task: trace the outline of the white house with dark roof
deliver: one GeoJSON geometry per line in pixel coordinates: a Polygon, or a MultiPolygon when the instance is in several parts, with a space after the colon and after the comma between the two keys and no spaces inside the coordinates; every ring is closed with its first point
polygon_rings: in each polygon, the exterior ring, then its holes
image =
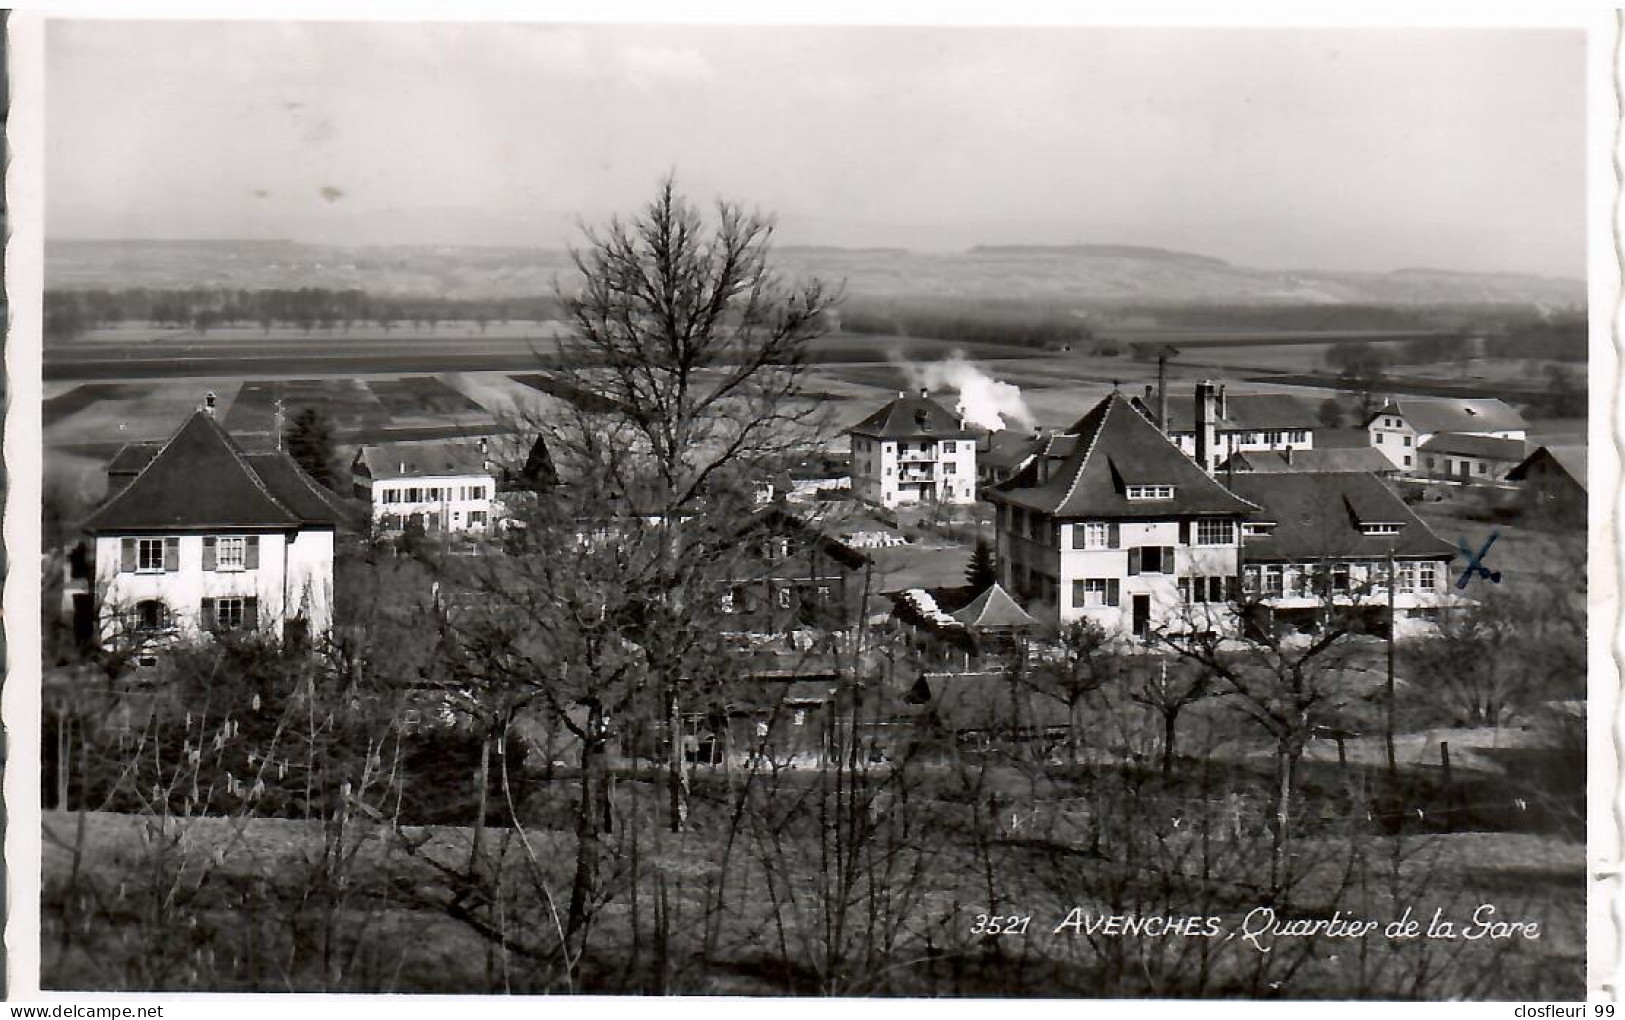
{"type": "Polygon", "coordinates": [[[1236,475],[1229,488],[1258,507],[1242,524],[1242,575],[1244,596],[1266,605],[1279,621],[1312,625],[1328,603],[1367,606],[1372,622],[1380,624],[1387,617],[1389,556],[1394,560],[1396,635],[1422,627],[1431,612],[1454,603],[1449,565],[1457,550],[1433,533],[1389,487],[1373,474],[1350,472],[1260,472],[1236,475]]]}
{"type": "MultiPolygon", "coordinates": [[[[1226,386],[1205,380],[1196,384],[1196,393],[1188,413],[1179,403],[1170,407],[1163,431],[1176,446],[1210,472],[1234,454],[1249,451],[1313,450],[1316,429],[1320,426],[1317,410],[1309,402],[1289,394],[1228,394],[1226,386]]],[[[1148,386],[1146,398],[1134,398],[1135,405],[1155,423],[1157,412],[1148,386]]]]}
{"type": "Polygon", "coordinates": [[[1443,432],[1523,442],[1527,437],[1527,422],[1516,409],[1498,399],[1434,398],[1406,397],[1390,401],[1371,415],[1366,424],[1371,446],[1384,453],[1395,466],[1407,473],[1423,473],[1426,467],[1418,448],[1443,432]]]}
{"type": "Polygon", "coordinates": [[[1526,456],[1526,443],[1522,440],[1449,432],[1435,434],[1418,446],[1419,463],[1414,473],[1433,478],[1476,483],[1500,483],[1526,456]]]}
{"type": "Polygon", "coordinates": [[[1088,618],[1112,633],[1144,635],[1152,628],[1178,627],[1188,616],[1188,600],[1224,605],[1239,579],[1240,522],[1260,508],[1228,491],[1159,431],[1144,411],[1115,390],[1063,434],[1046,439],[1041,450],[1014,476],[986,490],[983,497],[996,506],[998,560],[1004,586],[1027,601],[1030,610],[1059,623],[1088,618]]]}
{"type": "Polygon", "coordinates": [[[97,614],[95,632],[103,643],[129,638],[145,645],[227,629],[254,630],[287,636],[295,629],[318,635],[331,629],[335,532],[345,518],[343,506],[282,451],[245,451],[214,419],[211,408],[196,411],[167,442],[126,446],[109,466],[109,497],[81,526],[93,542],[93,588],[86,609],[97,614]]]}
{"type": "Polygon", "coordinates": [[[1288,449],[1237,452],[1220,465],[1219,472],[1248,473],[1371,473],[1383,478],[1398,475],[1400,470],[1380,452],[1372,447],[1351,447],[1302,450],[1288,449]]]}
{"type": "Polygon", "coordinates": [[[977,432],[930,397],[924,389],[914,396],[901,394],[848,430],[851,440],[851,474],[853,495],[886,508],[928,502],[967,504],[975,501],[977,489],[977,432]]]}
{"type": "Polygon", "coordinates": [[[358,450],[351,467],[356,496],[369,502],[375,533],[396,534],[414,518],[429,532],[482,532],[492,525],[499,507],[496,501],[496,473],[489,455],[488,440],[471,441],[429,441],[364,445],[358,450]]]}

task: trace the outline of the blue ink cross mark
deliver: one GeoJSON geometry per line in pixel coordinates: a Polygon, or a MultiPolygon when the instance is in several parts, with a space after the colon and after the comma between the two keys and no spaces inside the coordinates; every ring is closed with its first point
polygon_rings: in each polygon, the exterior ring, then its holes
{"type": "Polygon", "coordinates": [[[1468,563],[1454,586],[1458,589],[1465,589],[1472,578],[1478,576],[1488,580],[1492,583],[1499,584],[1502,576],[1499,571],[1493,571],[1483,565],[1483,560],[1499,536],[1499,531],[1492,531],[1482,547],[1474,554],[1465,539],[1458,539],[1457,546],[1460,552],[1468,558],[1468,563]]]}

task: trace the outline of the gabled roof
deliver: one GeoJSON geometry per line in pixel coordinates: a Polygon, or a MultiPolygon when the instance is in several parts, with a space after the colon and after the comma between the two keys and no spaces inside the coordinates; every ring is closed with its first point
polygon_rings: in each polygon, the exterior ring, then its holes
{"type": "Polygon", "coordinates": [[[1390,401],[1366,419],[1365,426],[1380,416],[1397,416],[1402,418],[1415,430],[1422,433],[1432,433],[1445,431],[1468,432],[1510,431],[1527,429],[1527,422],[1516,409],[1496,398],[1469,399],[1465,398],[1430,398],[1409,397],[1390,401]]]}
{"type": "MultiPolygon", "coordinates": [[[[1219,431],[1247,431],[1271,429],[1316,429],[1321,427],[1317,409],[1304,399],[1288,394],[1226,394],[1223,411],[1216,424],[1219,431]]],[[[1194,399],[1175,400],[1170,393],[1169,408],[1169,432],[1194,432],[1194,399]]]]}
{"type": "Polygon", "coordinates": [[[1067,435],[1050,440],[1048,453],[1037,457],[1015,476],[989,489],[986,498],[1059,516],[1106,519],[1158,518],[1194,514],[1243,514],[1258,508],[1226,490],[1173,444],[1117,390],[1112,392],[1069,429],[1067,435]],[[1174,485],[1174,499],[1130,502],[1125,491],[1128,484],[1174,485]]]}
{"type": "Polygon", "coordinates": [[[1243,562],[1309,562],[1327,559],[1385,559],[1391,547],[1397,557],[1447,559],[1455,554],[1454,546],[1433,534],[1399,497],[1373,474],[1293,472],[1237,474],[1233,486],[1238,493],[1262,507],[1248,519],[1276,525],[1268,536],[1248,536],[1243,543],[1243,562]],[[1368,535],[1361,532],[1361,524],[1400,523],[1399,535],[1368,535]]]}
{"type": "Polygon", "coordinates": [[[949,615],[971,629],[980,630],[1010,629],[1033,626],[1038,623],[996,582],[966,606],[949,615]]]}
{"type": "Polygon", "coordinates": [[[1461,455],[1491,460],[1510,461],[1521,461],[1526,453],[1525,443],[1519,440],[1446,432],[1434,435],[1418,447],[1423,452],[1461,455]]]}
{"type": "Polygon", "coordinates": [[[897,398],[877,410],[847,431],[851,433],[873,438],[898,440],[931,438],[936,439],[961,439],[976,438],[977,432],[962,427],[960,418],[926,396],[900,394],[897,398]]]}
{"type": "Polygon", "coordinates": [[[1539,446],[1507,474],[1507,481],[1522,482],[1532,467],[1541,462],[1547,462],[1570,477],[1580,488],[1588,490],[1587,477],[1587,447],[1582,445],[1539,446]]]}
{"type": "MultiPolygon", "coordinates": [[[[303,526],[336,526],[343,518],[343,509],[284,453],[245,453],[208,412],[196,411],[126,485],[86,520],[82,528],[90,534],[231,527],[252,528],[297,528],[303,526]]],[[[121,453],[113,461],[129,463],[145,453],[121,453]]]]}
{"type": "Polygon", "coordinates": [[[106,472],[109,476],[132,476],[136,474],[150,462],[164,446],[164,441],[141,441],[127,444],[121,448],[107,467],[106,472]]]}
{"type": "Polygon", "coordinates": [[[1045,439],[1030,432],[1007,429],[991,433],[987,438],[985,448],[978,446],[977,461],[979,468],[983,467],[997,471],[1017,469],[1036,452],[1045,439]]]}
{"type": "Polygon", "coordinates": [[[1382,452],[1373,447],[1361,447],[1295,450],[1289,461],[1284,451],[1239,451],[1232,456],[1237,471],[1268,473],[1302,472],[1331,473],[1348,472],[1386,474],[1397,473],[1398,469],[1382,452]]]}
{"type": "Polygon", "coordinates": [[[492,476],[492,471],[486,467],[488,456],[473,441],[431,441],[388,443],[363,446],[357,453],[357,461],[365,466],[367,475],[375,480],[442,477],[492,476]]]}

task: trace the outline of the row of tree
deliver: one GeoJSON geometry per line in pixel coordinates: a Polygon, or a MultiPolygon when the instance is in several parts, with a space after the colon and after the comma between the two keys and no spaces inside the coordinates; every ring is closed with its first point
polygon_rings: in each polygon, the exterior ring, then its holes
{"type": "Polygon", "coordinates": [[[360,289],[303,288],[293,289],[227,289],[223,288],[47,290],[44,295],[44,332],[47,340],[71,339],[91,329],[129,323],[147,323],[154,327],[192,330],[202,335],[217,327],[258,326],[267,333],[275,327],[348,332],[358,326],[373,326],[387,333],[402,325],[431,331],[446,321],[475,322],[480,328],[515,321],[541,322],[560,318],[560,305],[553,295],[479,300],[371,295],[360,289]]]}

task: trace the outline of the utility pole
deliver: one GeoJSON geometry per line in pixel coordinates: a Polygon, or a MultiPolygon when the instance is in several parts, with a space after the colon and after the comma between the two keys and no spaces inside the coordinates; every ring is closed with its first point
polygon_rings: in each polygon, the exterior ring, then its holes
{"type": "Polygon", "coordinates": [[[1397,779],[1397,763],[1394,739],[1395,687],[1395,643],[1396,617],[1395,613],[1396,567],[1394,548],[1391,544],[1387,559],[1387,600],[1389,617],[1388,624],[1386,665],[1385,742],[1386,759],[1390,780],[1397,779]]]}

